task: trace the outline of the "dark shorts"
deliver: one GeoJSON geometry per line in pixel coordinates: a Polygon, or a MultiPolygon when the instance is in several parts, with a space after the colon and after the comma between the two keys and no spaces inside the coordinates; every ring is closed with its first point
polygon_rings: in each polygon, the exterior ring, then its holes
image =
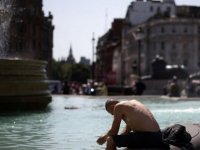
{"type": "Polygon", "coordinates": [[[164,148],[168,149],[168,145],[165,145],[162,140],[162,133],[160,132],[130,132],[129,134],[125,135],[117,135],[113,136],[113,139],[117,147],[121,147],[136,148],[164,148]]]}

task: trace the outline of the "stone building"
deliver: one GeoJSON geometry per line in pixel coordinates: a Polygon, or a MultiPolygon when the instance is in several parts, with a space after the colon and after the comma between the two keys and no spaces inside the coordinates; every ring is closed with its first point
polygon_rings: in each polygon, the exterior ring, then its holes
{"type": "Polygon", "coordinates": [[[90,64],[90,59],[87,58],[83,56],[81,56],[80,61],[79,63],[82,64],[89,66],[90,64]]]}
{"type": "MultiPolygon", "coordinates": [[[[138,74],[137,70],[140,65],[140,70],[142,75],[148,75],[152,73],[152,60],[158,55],[162,56],[168,65],[175,66],[184,66],[190,74],[199,71],[200,64],[199,61],[200,46],[199,35],[199,16],[200,8],[192,6],[176,6],[174,1],[164,1],[159,3],[164,8],[169,11],[161,11],[156,13],[142,22],[133,24],[131,19],[128,18],[129,15],[126,16],[126,24],[123,29],[122,46],[122,50],[125,56],[124,63],[124,69],[125,67],[124,75],[127,82],[132,73],[138,74]],[[134,70],[134,65],[135,67],[136,70],[134,70]],[[137,31],[140,30],[140,33],[137,31]]],[[[150,1],[140,1],[138,2],[149,6],[145,8],[148,10],[152,10],[151,7],[153,7],[154,2],[152,0],[152,5],[148,5],[149,2],[150,1]]],[[[135,12],[132,12],[128,9],[127,15],[135,12]]],[[[158,2],[156,2],[154,6],[156,6],[158,2]]]]}
{"type": "Polygon", "coordinates": [[[188,72],[193,73],[198,71],[200,66],[199,67],[200,62],[199,61],[200,51],[199,30],[200,20],[191,18],[182,18],[176,17],[178,18],[171,18],[165,19],[153,20],[143,25],[142,26],[144,36],[141,40],[142,44],[141,53],[141,62],[142,66],[143,74],[147,74],[151,73],[150,69],[152,60],[158,55],[162,56],[168,65],[176,65],[180,66],[183,65],[187,68],[188,72]]]}
{"type": "Polygon", "coordinates": [[[49,78],[51,75],[51,66],[52,62],[53,46],[53,33],[54,27],[52,24],[53,17],[51,13],[49,12],[48,16],[45,16],[43,11],[42,8],[42,0],[16,0],[12,7],[13,11],[13,14],[10,26],[9,47],[8,53],[10,57],[16,57],[28,59],[35,59],[44,60],[48,62],[47,70],[49,78]]]}
{"type": "Polygon", "coordinates": [[[135,25],[146,22],[147,20],[157,14],[163,13],[167,13],[170,17],[175,16],[176,10],[176,8],[174,0],[161,0],[163,1],[155,0],[135,0],[137,1],[133,1],[128,7],[126,15],[125,20],[132,25],[135,25]]]}
{"type": "Polygon", "coordinates": [[[121,82],[121,67],[120,62],[121,64],[121,58],[118,57],[121,56],[121,36],[124,19],[115,19],[112,24],[112,26],[110,30],[101,37],[99,38],[97,46],[96,55],[97,55],[96,62],[96,72],[95,70],[96,75],[95,75],[97,80],[99,81],[103,81],[102,80],[108,84],[116,84],[116,82],[121,82]]]}
{"type": "Polygon", "coordinates": [[[151,70],[151,62],[153,59],[149,57],[150,52],[151,51],[147,50],[150,42],[148,33],[149,29],[147,23],[153,18],[157,18],[161,16],[167,18],[173,18],[176,14],[176,6],[174,0],[166,0],[162,1],[146,0],[148,1],[140,0],[136,0],[129,5],[127,11],[125,18],[125,25],[123,26],[122,37],[122,49],[124,60],[123,59],[123,64],[124,72],[123,70],[124,81],[126,85],[130,76],[133,74],[139,74],[143,75],[145,74],[149,74],[151,70]],[[142,33],[141,31],[138,35],[138,28],[142,26],[146,26],[144,27],[146,28],[142,27],[142,33]]]}
{"type": "Polygon", "coordinates": [[[115,71],[115,77],[118,78],[117,84],[123,83],[128,84],[130,76],[134,74],[148,75],[152,73],[152,62],[154,58],[158,55],[162,56],[168,65],[175,66],[184,66],[190,74],[191,73],[198,72],[200,68],[200,36],[199,38],[200,30],[200,7],[192,6],[176,6],[175,1],[173,0],[154,1],[154,0],[137,0],[132,2],[128,8],[123,24],[121,31],[121,36],[120,45],[101,51],[101,43],[103,38],[104,43],[108,43],[105,45],[110,45],[114,42],[105,38],[106,34],[100,38],[98,43],[97,50],[98,50],[97,57],[99,58],[98,63],[102,64],[106,63],[106,67],[102,69],[106,69],[107,65],[106,61],[99,56],[104,55],[108,55],[112,50],[112,57],[107,57],[107,60],[112,60],[112,67],[108,68],[107,72],[111,71],[115,71]]]}
{"type": "Polygon", "coordinates": [[[126,26],[124,27],[123,41],[122,47],[125,54],[125,74],[127,78],[133,72],[132,68],[135,62],[139,66],[143,75],[151,74],[151,64],[153,59],[158,55],[162,56],[164,58],[168,65],[172,65],[185,66],[189,73],[193,73],[199,71],[200,63],[199,57],[200,49],[200,40],[199,36],[200,24],[200,8],[191,6],[176,6],[176,14],[172,16],[162,13],[156,14],[144,22],[136,25],[126,26]],[[139,54],[140,52],[140,65],[138,64],[139,54]],[[138,35],[138,29],[142,30],[138,35]],[[140,44],[140,50],[139,47],[139,42],[140,44]]]}

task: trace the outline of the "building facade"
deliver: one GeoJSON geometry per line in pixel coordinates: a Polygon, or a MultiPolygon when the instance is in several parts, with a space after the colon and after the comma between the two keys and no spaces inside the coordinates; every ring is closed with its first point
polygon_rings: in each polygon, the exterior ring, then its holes
{"type": "Polygon", "coordinates": [[[169,66],[170,65],[176,65],[180,66],[184,65],[190,74],[191,73],[198,72],[200,68],[199,56],[200,50],[199,48],[200,44],[199,30],[200,20],[198,19],[190,19],[180,18],[176,17],[178,18],[161,19],[152,21],[148,23],[144,26],[144,31],[146,31],[146,35],[142,41],[143,42],[142,53],[143,58],[142,62],[144,63],[143,68],[144,73],[149,73],[149,69],[147,68],[151,68],[151,64],[156,55],[158,55],[162,56],[169,66]]]}
{"type": "MultiPolygon", "coordinates": [[[[163,57],[167,64],[173,66],[184,66],[190,74],[193,73],[198,72],[200,68],[200,7],[190,6],[176,6],[175,1],[173,0],[153,1],[155,0],[136,0],[128,7],[125,19],[122,27],[121,34],[121,42],[120,46],[112,48],[114,59],[115,60],[111,62],[113,67],[109,70],[115,70],[116,74],[116,78],[120,77],[122,81],[118,80],[118,84],[120,83],[129,84],[129,79],[133,74],[150,75],[152,72],[152,62],[155,57],[159,55],[159,56],[163,57]]],[[[105,62],[102,58],[98,61],[103,63],[105,62]]],[[[104,55],[109,53],[107,49],[104,53],[104,55]]],[[[107,44],[112,44],[107,40],[106,40],[107,44]]],[[[110,60],[113,60],[113,57],[110,57],[110,60]]],[[[102,54],[96,54],[100,56],[102,54]]]]}
{"type": "Polygon", "coordinates": [[[141,71],[143,75],[151,74],[151,68],[152,60],[158,55],[163,57],[167,64],[173,66],[173,65],[182,66],[186,68],[189,73],[194,73],[199,71],[200,67],[200,61],[199,57],[200,49],[200,39],[199,35],[200,25],[200,7],[180,6],[176,6],[176,16],[171,17],[164,14],[157,14],[149,19],[145,22],[128,28],[124,27],[123,42],[122,47],[125,54],[125,64],[126,72],[127,76],[131,74],[131,66],[133,67],[134,63],[138,64],[138,56],[140,50],[140,65],[141,71]],[[143,30],[140,33],[140,38],[137,34],[138,29],[143,30]],[[139,41],[141,45],[139,50],[139,41]]]}
{"type": "MultiPolygon", "coordinates": [[[[167,8],[168,11],[158,12],[152,16],[148,18],[142,22],[137,22],[133,25],[133,21],[126,15],[126,25],[123,29],[122,46],[122,50],[124,54],[124,67],[125,69],[124,74],[125,78],[124,79],[126,84],[128,84],[131,74],[138,74],[138,69],[140,66],[141,75],[148,75],[152,74],[152,61],[158,56],[162,56],[169,66],[175,66],[184,67],[191,74],[199,71],[200,67],[200,61],[199,57],[200,49],[200,39],[199,35],[200,17],[200,8],[192,6],[176,6],[174,1],[170,1],[156,2],[151,1],[155,8],[158,7],[167,8]],[[141,29],[140,33],[138,33],[138,29],[141,29]],[[158,2],[160,6],[157,5],[158,2]]],[[[150,1],[139,1],[139,4],[143,4],[147,6],[146,9],[151,10],[152,5],[148,5],[149,2],[150,1]]],[[[129,12],[129,9],[127,14],[135,12],[133,11],[129,12]]],[[[138,2],[137,0],[134,4],[138,2]]]]}
{"type": "Polygon", "coordinates": [[[44,60],[48,62],[47,71],[49,77],[51,77],[51,69],[53,50],[53,33],[54,27],[52,24],[53,17],[51,13],[49,12],[48,16],[44,16],[44,13],[42,9],[42,0],[16,0],[12,7],[13,11],[13,14],[10,26],[9,41],[9,46],[8,53],[9,57],[16,57],[28,59],[35,59],[44,60]]]}
{"type": "Polygon", "coordinates": [[[165,13],[172,17],[173,16],[175,16],[176,10],[176,8],[174,0],[165,0],[161,1],[155,0],[135,0],[137,1],[133,1],[129,6],[125,17],[126,21],[130,23],[131,25],[135,25],[140,24],[145,22],[150,18],[157,14],[161,13],[165,13]]]}
{"type": "Polygon", "coordinates": [[[99,38],[97,46],[96,55],[97,55],[96,60],[96,68],[95,75],[97,80],[106,82],[108,84],[116,84],[117,82],[121,82],[121,58],[118,57],[121,56],[121,36],[124,19],[115,19],[112,24],[112,26],[110,30],[101,37],[99,38]],[[114,68],[113,70],[113,66],[114,64],[114,68]]]}
{"type": "Polygon", "coordinates": [[[79,63],[82,64],[89,66],[90,64],[90,59],[87,58],[83,56],[81,56],[80,61],[79,63]]]}

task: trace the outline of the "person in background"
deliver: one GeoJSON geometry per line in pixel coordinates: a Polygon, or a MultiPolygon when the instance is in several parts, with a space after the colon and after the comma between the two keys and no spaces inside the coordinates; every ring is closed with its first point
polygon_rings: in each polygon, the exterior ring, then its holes
{"type": "Polygon", "coordinates": [[[169,92],[169,96],[172,97],[180,97],[180,92],[181,94],[180,89],[180,88],[177,81],[177,77],[175,76],[174,76],[170,85],[169,92]]]}
{"type": "Polygon", "coordinates": [[[146,89],[146,86],[140,77],[135,83],[133,90],[133,93],[136,95],[142,95],[145,89],[146,89]]]}
{"type": "Polygon", "coordinates": [[[101,95],[108,95],[108,92],[106,84],[103,82],[101,86],[100,96],[101,95]]]}

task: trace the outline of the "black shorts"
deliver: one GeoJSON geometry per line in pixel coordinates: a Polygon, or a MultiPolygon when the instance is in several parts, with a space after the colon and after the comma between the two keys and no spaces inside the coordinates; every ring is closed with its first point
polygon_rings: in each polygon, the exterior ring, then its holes
{"type": "Polygon", "coordinates": [[[121,147],[136,148],[164,148],[169,149],[169,146],[163,143],[162,138],[162,134],[159,130],[159,132],[130,132],[129,134],[125,135],[117,135],[113,136],[113,139],[117,147],[121,147]]]}

